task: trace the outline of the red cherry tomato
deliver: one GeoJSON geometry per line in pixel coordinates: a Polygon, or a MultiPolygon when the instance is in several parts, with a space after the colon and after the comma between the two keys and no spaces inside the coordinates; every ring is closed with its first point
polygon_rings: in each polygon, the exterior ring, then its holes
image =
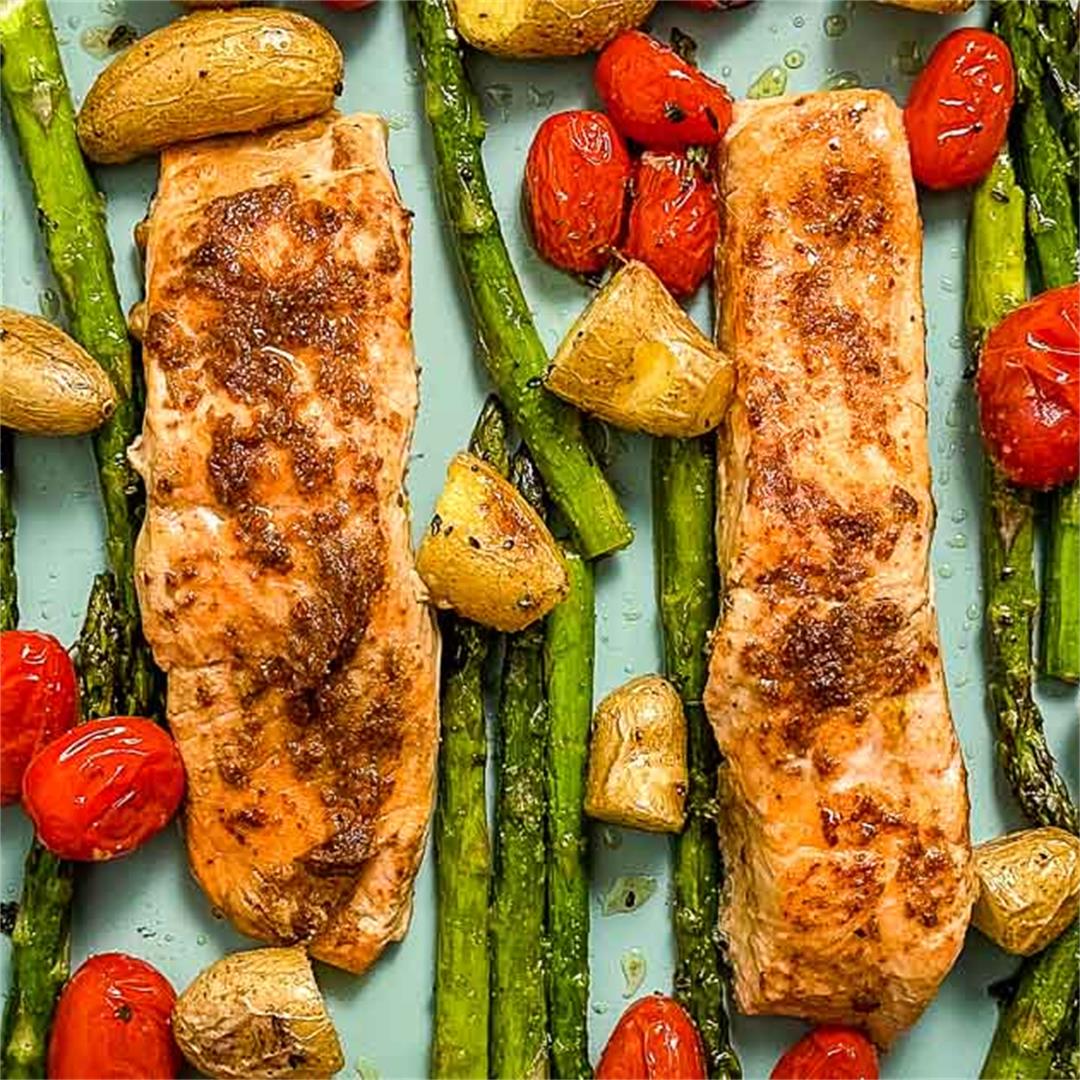
{"type": "Polygon", "coordinates": [[[1080,467],[1080,295],[1074,284],[1044,293],[1011,313],[988,335],[980,357],[977,385],[983,436],[993,458],[1012,482],[1041,490],[1076,480],[1080,467]]]}
{"type": "Polygon", "coordinates": [[[600,112],[575,110],[549,116],[536,132],[527,157],[525,176],[525,205],[534,242],[542,257],[564,270],[584,273],[603,269],[621,235],[631,164],[625,145],[609,119],[600,112]]]}
{"type": "Polygon", "coordinates": [[[677,1002],[659,993],[638,1000],[623,1013],[606,1044],[595,1074],[597,1080],[704,1080],[708,1076],[701,1039],[691,1018],[677,1002]]]}
{"type": "Polygon", "coordinates": [[[712,268],[719,229],[719,215],[714,188],[700,166],[682,154],[661,154],[647,152],[642,155],[635,171],[627,234],[622,250],[626,256],[646,263],[675,296],[687,296],[693,293],[712,268]]]}
{"type": "Polygon", "coordinates": [[[50,1080],[171,1080],[179,1075],[182,1059],[172,1035],[171,1014],[177,996],[166,978],[145,961],[120,953],[108,953],[90,957],[66,984],[59,999],[49,1040],[47,1073],[50,1080]]]}
{"type": "Polygon", "coordinates": [[[949,33],[935,48],[913,87],[904,114],[914,178],[930,189],[943,190],[972,184],[988,172],[1005,138],[1008,119],[1016,88],[1011,53],[1003,40],[986,30],[966,28],[949,33]]]}
{"type": "Polygon", "coordinates": [[[71,727],[77,719],[77,694],[75,673],[69,656],[57,639],[45,633],[12,630],[0,633],[0,803],[7,805],[19,801],[23,775],[31,759],[40,747],[71,727]]]}
{"type": "Polygon", "coordinates": [[[710,79],[646,33],[628,29],[615,37],[601,52],[594,74],[596,88],[617,129],[625,136],[650,148],[675,149],[698,144],[711,145],[719,142],[732,119],[732,102],[724,86],[710,79]]]}
{"type": "Polygon", "coordinates": [[[125,717],[88,721],[47,744],[32,760],[23,777],[23,804],[43,844],[57,855],[70,860],[106,860],[126,854],[160,831],[175,813],[185,790],[184,770],[176,745],[167,733],[149,720],[125,717]]]}
{"type": "Polygon", "coordinates": [[[860,1031],[839,1026],[823,1026],[815,1029],[792,1046],[779,1060],[770,1075],[770,1080],[878,1080],[879,1071],[876,1048],[860,1031]]]}

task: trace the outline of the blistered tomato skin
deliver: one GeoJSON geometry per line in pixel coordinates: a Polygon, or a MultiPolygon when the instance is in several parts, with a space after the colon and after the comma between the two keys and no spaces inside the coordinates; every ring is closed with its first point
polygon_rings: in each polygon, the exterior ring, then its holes
{"type": "Polygon", "coordinates": [[[69,656],[59,641],[50,635],[36,632],[12,630],[0,633],[0,803],[8,805],[19,801],[23,775],[32,757],[43,745],[73,726],[77,716],[77,690],[75,673],[69,656]]]}
{"type": "Polygon", "coordinates": [[[1015,96],[1015,78],[1010,50],[1000,38],[986,30],[966,28],[955,31],[939,42],[913,86],[904,114],[914,178],[926,188],[945,190],[970,185],[986,175],[1004,141],[1009,114],[1015,96]]]}
{"type": "Polygon", "coordinates": [[[618,35],[601,52],[594,73],[595,85],[607,112],[622,135],[650,149],[678,149],[693,145],[715,145],[722,138],[732,119],[732,102],[724,86],[710,79],[643,31],[627,30],[618,35]]]}
{"type": "Polygon", "coordinates": [[[538,129],[528,152],[525,174],[525,206],[534,243],[542,257],[561,269],[577,273],[593,273],[605,267],[622,234],[626,196],[632,166],[625,144],[606,115],[588,110],[573,110],[549,116],[538,129]]]}
{"type": "Polygon", "coordinates": [[[1080,294],[1074,284],[1044,293],[1009,314],[986,338],[979,362],[977,386],[982,434],[992,457],[1012,483],[1037,489],[1047,489],[1076,480],[1080,469],[1080,294]]]}
{"type": "Polygon", "coordinates": [[[66,984],[59,998],[49,1042],[47,1069],[49,1080],[171,1080],[180,1074],[182,1059],[172,1035],[171,1014],[177,997],[171,985],[155,968],[141,960],[118,952],[91,956],[66,984]]]}
{"type": "Polygon", "coordinates": [[[624,1012],[608,1040],[595,1073],[597,1080],[705,1080],[707,1073],[703,1048],[699,1034],[691,1018],[677,1002],[660,994],[653,994],[638,1000],[624,1012]]]}
{"type": "Polygon", "coordinates": [[[119,717],[86,722],[51,742],[35,755],[23,777],[23,805],[42,843],[55,854],[68,860],[101,861],[127,854],[161,830],[174,815],[184,794],[185,780],[181,758],[172,737],[151,721],[139,718],[119,717]]]}
{"type": "Polygon", "coordinates": [[[879,1080],[879,1067],[876,1049],[866,1036],[854,1029],[838,1026],[822,1026],[815,1029],[792,1046],[780,1059],[770,1075],[770,1080],[879,1080]]]}
{"type": "Polygon", "coordinates": [[[719,216],[714,186],[701,167],[683,154],[661,154],[646,152],[638,162],[633,178],[631,205],[623,251],[628,258],[643,261],[653,270],[672,294],[679,297],[690,296],[711,271],[719,229],[719,216]]]}

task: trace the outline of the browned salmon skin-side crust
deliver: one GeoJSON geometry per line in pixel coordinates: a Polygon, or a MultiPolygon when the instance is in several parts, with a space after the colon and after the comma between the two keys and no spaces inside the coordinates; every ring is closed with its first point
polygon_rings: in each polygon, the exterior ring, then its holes
{"type": "Polygon", "coordinates": [[[411,337],[410,222],[389,173],[385,124],[375,116],[326,117],[273,132],[179,146],[164,151],[147,240],[146,417],[132,458],[146,482],[149,506],[137,547],[137,579],[145,633],[168,680],[167,716],[187,770],[186,839],[191,866],[210,900],[243,932],[272,943],[306,942],[315,956],[356,972],[368,967],[386,943],[405,934],[432,804],[437,743],[437,635],[413,567],[404,479],[419,390],[411,337]]]}
{"type": "Polygon", "coordinates": [[[723,918],[741,1010],[858,1025],[884,1047],[919,1017],[961,950],[974,894],[965,770],[949,712],[928,570],[933,518],[927,438],[927,396],[921,292],[921,231],[901,113],[885,93],[854,89],[781,99],[742,108],[729,132],[720,186],[724,225],[716,262],[721,345],[736,363],[737,394],[720,438],[718,543],[726,594],[713,648],[706,704],[726,763],[721,772],[721,837],[730,886],[723,918]]]}

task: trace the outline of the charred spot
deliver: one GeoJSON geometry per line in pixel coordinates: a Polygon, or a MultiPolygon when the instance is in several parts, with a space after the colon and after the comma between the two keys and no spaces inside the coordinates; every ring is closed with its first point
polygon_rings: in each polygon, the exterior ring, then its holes
{"type": "Polygon", "coordinates": [[[212,443],[207,465],[212,488],[217,499],[222,505],[233,508],[245,505],[249,500],[265,455],[265,437],[257,431],[238,432],[233,416],[227,415],[217,421],[212,428],[212,443]]]}
{"type": "Polygon", "coordinates": [[[250,557],[261,567],[282,572],[292,569],[293,561],[289,546],[275,525],[269,509],[259,506],[253,506],[241,511],[236,518],[235,533],[238,539],[245,547],[250,557]]]}
{"type": "Polygon", "coordinates": [[[366,820],[353,820],[342,826],[327,840],[305,854],[300,861],[309,872],[319,877],[355,876],[372,853],[374,837],[372,823],[366,820]]]}
{"type": "Polygon", "coordinates": [[[918,500],[905,489],[899,486],[893,486],[890,496],[890,502],[896,519],[908,521],[917,519],[919,508],[918,500]]]}

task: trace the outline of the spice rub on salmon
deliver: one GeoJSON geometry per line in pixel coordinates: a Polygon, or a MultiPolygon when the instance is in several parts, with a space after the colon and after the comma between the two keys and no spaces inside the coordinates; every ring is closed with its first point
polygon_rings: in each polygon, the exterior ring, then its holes
{"type": "Polygon", "coordinates": [[[927,440],[927,398],[921,294],[921,231],[900,110],[881,92],[857,90],[806,95],[745,107],[728,133],[720,193],[724,226],[717,257],[719,341],[736,363],[737,394],[720,438],[718,543],[726,593],[713,647],[706,704],[725,762],[721,770],[721,833],[730,889],[721,926],[729,944],[739,1005],[745,1011],[861,1025],[883,1046],[916,1020],[959,954],[974,897],[965,771],[948,708],[928,566],[933,519],[927,440]]]}
{"type": "Polygon", "coordinates": [[[432,804],[437,741],[437,635],[413,566],[403,482],[419,393],[411,338],[410,225],[388,169],[385,125],[377,116],[327,117],[274,132],[175,147],[164,152],[147,241],[146,417],[132,458],[147,484],[147,514],[137,545],[137,581],[145,633],[168,680],[168,719],[187,769],[186,839],[192,868],[211,901],[243,932],[273,943],[305,942],[317,957],[359,972],[405,931],[432,804]]]}

